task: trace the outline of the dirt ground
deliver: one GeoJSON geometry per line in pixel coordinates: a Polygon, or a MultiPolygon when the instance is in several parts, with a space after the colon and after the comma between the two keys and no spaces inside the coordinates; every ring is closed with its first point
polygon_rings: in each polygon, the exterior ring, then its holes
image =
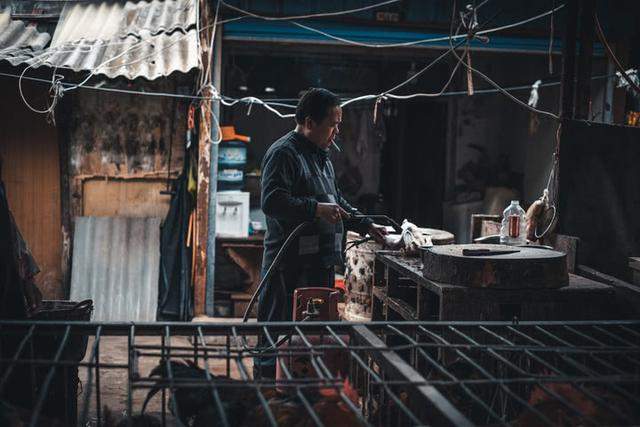
{"type": "MultiPolygon", "coordinates": [[[[100,341],[100,365],[120,365],[116,367],[103,367],[99,369],[99,382],[100,392],[98,397],[95,369],[90,382],[89,368],[81,367],[79,371],[80,386],[78,390],[78,415],[79,425],[94,426],[98,424],[97,412],[98,400],[101,408],[101,419],[104,419],[104,407],[108,408],[117,419],[127,414],[129,377],[127,368],[128,352],[128,341],[126,336],[103,336],[100,341]],[[87,394],[89,392],[88,417],[83,419],[87,394]]],[[[139,378],[146,378],[154,367],[160,363],[159,350],[144,348],[146,346],[161,345],[161,337],[136,337],[134,344],[138,355],[136,364],[139,378]]],[[[242,378],[237,360],[232,359],[228,363],[225,359],[213,358],[208,360],[209,371],[214,375],[228,375],[233,378],[242,378]]],[[[134,388],[132,395],[132,411],[134,415],[140,413],[149,389],[134,388]]],[[[161,418],[162,404],[162,393],[157,393],[149,402],[145,413],[161,418]]],[[[171,337],[171,348],[179,347],[193,348],[192,337],[171,337]]],[[[167,425],[178,425],[169,409],[169,393],[167,392],[165,398],[167,425]]],[[[252,359],[248,357],[241,360],[245,371],[250,377],[252,373],[252,359]]],[[[226,339],[215,337],[205,337],[208,345],[224,345],[226,339]]],[[[94,339],[90,337],[84,361],[89,362],[94,339]]],[[[196,322],[209,321],[229,322],[229,319],[196,318],[196,322]]],[[[183,357],[177,355],[171,360],[193,360],[193,354],[183,357]]],[[[199,363],[203,368],[205,361],[200,357],[199,363]]]]}

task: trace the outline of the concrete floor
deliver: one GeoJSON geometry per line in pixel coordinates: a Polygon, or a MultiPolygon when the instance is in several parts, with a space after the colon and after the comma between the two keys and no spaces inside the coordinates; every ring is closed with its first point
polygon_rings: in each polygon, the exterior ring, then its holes
{"type": "MultiPolygon", "coordinates": [[[[101,417],[104,417],[104,408],[107,407],[114,415],[116,419],[126,414],[128,399],[128,371],[126,367],[128,356],[128,341],[126,336],[106,336],[101,338],[100,345],[100,364],[118,364],[123,366],[116,368],[101,368],[99,373],[100,381],[100,393],[101,417]]],[[[94,370],[93,377],[89,385],[89,368],[81,367],[79,371],[79,378],[81,382],[78,399],[78,418],[81,423],[86,393],[90,393],[89,399],[87,425],[92,426],[97,425],[97,410],[96,375],[94,370]]],[[[232,359],[229,364],[223,359],[209,359],[208,364],[210,372],[215,375],[227,375],[227,369],[232,379],[241,379],[238,363],[232,359]]],[[[148,355],[149,349],[139,349],[142,353],[138,358],[137,368],[141,379],[147,377],[151,370],[159,364],[160,359],[159,355],[148,355]]],[[[149,389],[133,389],[132,402],[133,414],[139,414],[149,389]]],[[[150,401],[145,412],[160,418],[162,407],[162,394],[158,393],[150,401]]],[[[160,337],[154,337],[145,336],[135,338],[135,346],[160,345],[161,341],[160,337]]],[[[241,319],[197,317],[194,322],[240,323],[241,319]]],[[[190,337],[171,337],[171,346],[193,347],[190,337]]],[[[224,345],[226,339],[214,337],[205,337],[208,345],[224,345]]],[[[242,360],[245,371],[251,375],[252,371],[252,359],[248,357],[242,360]]],[[[94,339],[90,337],[84,361],[89,361],[94,339]]],[[[167,425],[177,425],[166,405],[167,425]]],[[[200,359],[200,366],[204,368],[204,360],[200,359]]],[[[169,393],[166,393],[166,400],[168,405],[169,393]]],[[[178,356],[175,360],[181,360],[178,356]]]]}

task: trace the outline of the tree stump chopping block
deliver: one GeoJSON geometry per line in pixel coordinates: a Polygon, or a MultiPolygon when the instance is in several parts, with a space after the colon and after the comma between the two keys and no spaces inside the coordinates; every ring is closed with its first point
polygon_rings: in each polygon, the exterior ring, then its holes
{"type": "Polygon", "coordinates": [[[508,289],[558,288],[569,285],[569,278],[566,263],[566,254],[552,250],[541,248],[516,247],[503,245],[490,245],[466,244],[437,246],[422,249],[423,273],[425,278],[447,284],[479,288],[508,289]],[[471,256],[462,254],[465,249],[484,249],[495,252],[484,255],[477,255],[471,256]],[[496,253],[499,251],[518,251],[510,253],[496,253]]]}
{"type": "Polygon", "coordinates": [[[434,245],[444,245],[453,244],[455,240],[455,236],[451,233],[447,231],[443,230],[428,228],[420,228],[423,234],[430,236],[431,240],[434,245]]]}

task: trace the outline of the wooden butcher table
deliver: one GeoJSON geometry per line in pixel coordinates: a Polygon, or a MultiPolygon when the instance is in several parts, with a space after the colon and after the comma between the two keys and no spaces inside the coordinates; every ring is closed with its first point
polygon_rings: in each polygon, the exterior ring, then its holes
{"type": "Polygon", "coordinates": [[[378,251],[375,258],[374,285],[372,289],[372,320],[462,320],[477,321],[510,320],[585,320],[609,318],[614,309],[614,291],[612,287],[574,274],[568,274],[568,285],[556,288],[500,289],[454,285],[433,280],[425,277],[421,258],[407,258],[397,252],[387,251],[378,251]]]}

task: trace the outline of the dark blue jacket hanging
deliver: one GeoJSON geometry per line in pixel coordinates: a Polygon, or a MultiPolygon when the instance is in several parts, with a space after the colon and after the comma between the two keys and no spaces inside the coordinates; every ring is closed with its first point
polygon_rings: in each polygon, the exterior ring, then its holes
{"type": "Polygon", "coordinates": [[[157,320],[180,321],[190,321],[193,316],[192,292],[191,279],[192,252],[191,248],[186,246],[186,239],[190,214],[194,207],[193,198],[187,188],[190,155],[186,153],[183,171],[175,184],[169,210],[161,227],[160,240],[160,268],[158,297],[157,320]]]}

